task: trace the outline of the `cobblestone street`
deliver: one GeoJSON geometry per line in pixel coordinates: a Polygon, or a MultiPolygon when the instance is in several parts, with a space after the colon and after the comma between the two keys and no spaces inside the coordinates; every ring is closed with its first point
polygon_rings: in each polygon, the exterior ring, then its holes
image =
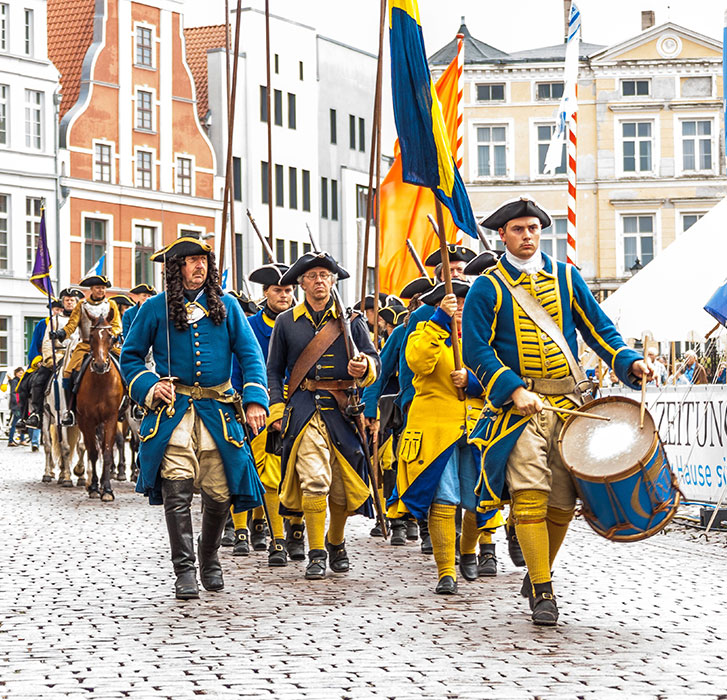
{"type": "Polygon", "coordinates": [[[283,569],[268,569],[264,552],[234,559],[228,548],[222,551],[226,588],[221,594],[202,592],[200,601],[175,601],[162,508],[148,506],[128,482],[115,484],[116,500],[111,505],[88,499],[83,489],[41,483],[43,454],[3,447],[0,452],[0,698],[190,698],[197,697],[328,698],[727,697],[727,620],[725,582],[727,551],[723,533],[709,539],[679,525],[642,543],[614,545],[594,535],[582,521],[575,523],[563,549],[554,579],[562,617],[558,628],[533,628],[525,601],[518,596],[522,573],[510,563],[502,535],[498,533],[500,572],[497,578],[460,584],[460,595],[443,599],[432,593],[436,577],[433,561],[420,553],[418,542],[398,549],[368,537],[369,523],[360,518],[351,521],[348,536],[352,572],[314,583],[302,580],[304,563],[296,562],[283,569]]]}

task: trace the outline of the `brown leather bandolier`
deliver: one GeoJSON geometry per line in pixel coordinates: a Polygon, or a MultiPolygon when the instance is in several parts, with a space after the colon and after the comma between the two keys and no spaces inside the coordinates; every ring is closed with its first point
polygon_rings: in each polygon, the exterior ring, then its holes
{"type": "Polygon", "coordinates": [[[288,382],[287,403],[298,388],[306,388],[301,386],[307,374],[320,358],[342,333],[341,322],[337,319],[331,319],[314,337],[305,348],[294,365],[288,382]]]}

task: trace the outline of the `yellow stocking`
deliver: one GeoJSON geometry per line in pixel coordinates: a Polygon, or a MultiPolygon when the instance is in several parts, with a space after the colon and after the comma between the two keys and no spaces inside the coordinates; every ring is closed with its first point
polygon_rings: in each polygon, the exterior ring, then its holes
{"type": "Polygon", "coordinates": [[[305,520],[307,527],[307,537],[310,550],[325,550],[325,544],[326,499],[326,495],[313,495],[303,494],[303,509],[305,520]]]}
{"type": "Polygon", "coordinates": [[[284,539],[283,522],[282,516],[279,513],[279,509],[280,503],[278,494],[276,489],[267,489],[266,487],[264,497],[270,522],[269,523],[270,528],[275,539],[284,539]]]}
{"type": "Polygon", "coordinates": [[[524,490],[513,493],[512,512],[516,525],[516,531],[532,584],[551,581],[548,536],[548,529],[545,521],[547,509],[548,493],[534,490],[524,490]]]}
{"type": "Polygon", "coordinates": [[[479,536],[479,544],[491,544],[492,540],[493,532],[490,530],[481,530],[479,536]]]}
{"type": "Polygon", "coordinates": [[[299,525],[303,523],[303,517],[301,516],[286,516],[286,519],[293,525],[299,525]]]}
{"type": "Polygon", "coordinates": [[[475,554],[478,541],[480,536],[477,529],[476,514],[465,510],[463,514],[460,542],[460,550],[461,554],[475,554]]]}
{"type": "Polygon", "coordinates": [[[235,513],[231,508],[232,516],[234,527],[236,531],[242,529],[247,529],[248,525],[248,511],[244,511],[239,513],[235,513]]]}
{"type": "Polygon", "coordinates": [[[257,506],[253,511],[253,519],[256,519],[261,520],[265,519],[265,512],[263,507],[261,506],[257,506]]]}
{"type": "Polygon", "coordinates": [[[455,563],[455,548],[456,534],[455,521],[456,505],[432,504],[429,513],[429,530],[432,543],[435,561],[437,565],[439,579],[445,576],[450,576],[456,580],[455,563]]]}
{"type": "Polygon", "coordinates": [[[571,520],[574,513],[574,509],[565,510],[551,507],[547,507],[546,521],[549,543],[549,561],[551,569],[557,554],[564,539],[571,520]]]}
{"type": "Polygon", "coordinates": [[[341,544],[344,540],[345,536],[344,531],[348,515],[345,505],[341,505],[329,500],[330,520],[328,532],[328,542],[333,545],[341,544]]]}

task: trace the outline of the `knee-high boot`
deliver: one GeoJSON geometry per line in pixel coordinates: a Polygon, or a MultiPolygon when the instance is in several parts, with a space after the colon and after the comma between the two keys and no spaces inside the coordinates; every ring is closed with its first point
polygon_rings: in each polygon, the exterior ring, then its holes
{"type": "Polygon", "coordinates": [[[209,591],[221,591],[224,587],[221,564],[217,555],[230,506],[229,500],[221,502],[215,500],[202,490],[203,511],[202,516],[202,531],[198,543],[198,553],[200,569],[200,576],[203,587],[209,591]]]}
{"type": "Polygon", "coordinates": [[[162,491],[165,517],[170,543],[172,561],[176,577],[175,588],[175,596],[179,599],[185,600],[199,597],[199,593],[196,576],[191,513],[190,509],[193,495],[194,479],[176,480],[162,479],[162,491]]]}

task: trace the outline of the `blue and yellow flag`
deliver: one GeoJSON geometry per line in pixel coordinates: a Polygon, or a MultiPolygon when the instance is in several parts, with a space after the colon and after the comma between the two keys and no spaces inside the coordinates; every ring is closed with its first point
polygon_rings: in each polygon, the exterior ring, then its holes
{"type": "Polygon", "coordinates": [[[41,215],[35,260],[30,279],[30,282],[40,291],[49,297],[53,297],[53,289],[50,277],[51,261],[47,241],[45,218],[45,207],[41,207],[41,215]]]}
{"type": "Polygon", "coordinates": [[[390,0],[390,42],[393,106],[401,153],[403,181],[432,189],[439,200],[448,208],[457,227],[477,239],[476,225],[470,202],[452,154],[441,108],[428,67],[418,9],[417,0],[390,0]]]}

